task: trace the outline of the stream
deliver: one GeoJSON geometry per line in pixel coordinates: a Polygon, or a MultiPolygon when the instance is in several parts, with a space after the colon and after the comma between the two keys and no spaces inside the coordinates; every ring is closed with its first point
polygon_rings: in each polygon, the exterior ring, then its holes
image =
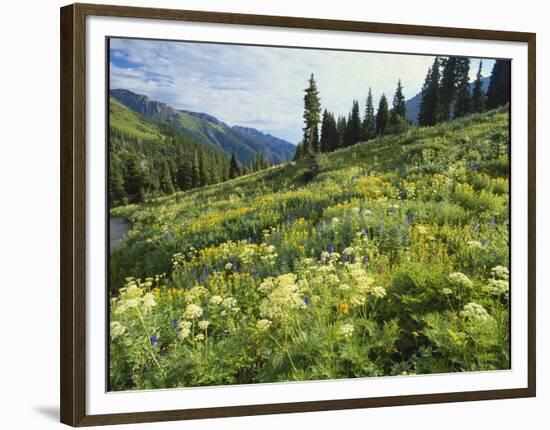
{"type": "Polygon", "coordinates": [[[110,244],[110,250],[112,251],[126,236],[130,228],[130,224],[123,218],[119,217],[109,217],[110,229],[110,238],[109,236],[110,244]]]}

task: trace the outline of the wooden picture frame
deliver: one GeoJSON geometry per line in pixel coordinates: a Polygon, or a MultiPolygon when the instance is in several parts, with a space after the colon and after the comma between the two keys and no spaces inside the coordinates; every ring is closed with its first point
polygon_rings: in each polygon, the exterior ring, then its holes
{"type": "Polygon", "coordinates": [[[533,397],[536,393],[536,326],[535,258],[536,240],[535,205],[536,167],[535,161],[536,145],[536,37],[534,33],[483,30],[319,19],[160,9],[90,4],[73,4],[61,8],[61,95],[61,156],[60,160],[61,176],[61,304],[61,422],[73,426],[85,426],[254,415],[335,410],[526,397],[533,397]],[[314,29],[328,31],[359,32],[408,36],[422,36],[493,41],[511,41],[528,45],[528,189],[524,191],[528,196],[528,325],[527,329],[528,385],[524,388],[437,393],[400,396],[344,399],[172,410],[92,415],[87,414],[86,357],[86,242],[86,36],[86,19],[91,16],[126,18],[142,18],[150,20],[232,24],[251,26],[314,29]]]}

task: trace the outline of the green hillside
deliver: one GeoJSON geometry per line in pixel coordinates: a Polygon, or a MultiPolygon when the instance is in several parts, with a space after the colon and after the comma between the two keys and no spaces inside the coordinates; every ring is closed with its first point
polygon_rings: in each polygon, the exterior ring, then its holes
{"type": "MultiPolygon", "coordinates": [[[[509,367],[508,319],[509,211],[508,109],[503,108],[426,128],[413,128],[398,136],[383,137],[319,156],[319,167],[312,161],[285,164],[225,182],[111,210],[111,215],[126,218],[132,226],[127,239],[111,254],[111,354],[111,385],[116,389],[188,386],[504,369],[509,367]]],[[[144,126],[141,133],[155,133],[144,126]]]]}
{"type": "Polygon", "coordinates": [[[157,123],[135,112],[111,97],[110,102],[109,120],[110,130],[109,150],[110,156],[109,187],[111,207],[142,200],[146,197],[172,193],[177,190],[185,190],[223,181],[229,178],[229,157],[219,149],[202,143],[182,133],[177,129],[167,124],[157,123]]]}
{"type": "Polygon", "coordinates": [[[290,143],[256,131],[255,135],[243,132],[241,128],[230,127],[210,114],[179,110],[158,101],[149,99],[147,96],[123,89],[114,89],[109,92],[113,98],[130,109],[155,123],[169,125],[183,134],[191,140],[209,147],[214,150],[223,152],[228,157],[234,154],[239,162],[246,164],[251,164],[257,155],[261,154],[270,162],[275,164],[285,162],[293,157],[296,147],[290,143]]]}
{"type": "Polygon", "coordinates": [[[160,131],[158,126],[129,109],[114,98],[110,97],[109,110],[109,118],[110,126],[124,133],[134,136],[139,139],[148,140],[163,140],[164,136],[160,131]]]}

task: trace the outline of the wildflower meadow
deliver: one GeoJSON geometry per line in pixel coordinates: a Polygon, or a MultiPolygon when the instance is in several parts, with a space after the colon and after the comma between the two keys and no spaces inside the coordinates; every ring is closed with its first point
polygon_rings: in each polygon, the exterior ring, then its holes
{"type": "Polygon", "coordinates": [[[110,216],[125,219],[131,227],[126,238],[112,250],[110,260],[110,306],[109,385],[111,390],[148,389],[423,374],[508,369],[510,365],[509,334],[509,116],[507,106],[428,127],[411,127],[402,133],[377,138],[317,156],[315,167],[306,161],[284,163],[223,182],[112,208],[110,216]]]}

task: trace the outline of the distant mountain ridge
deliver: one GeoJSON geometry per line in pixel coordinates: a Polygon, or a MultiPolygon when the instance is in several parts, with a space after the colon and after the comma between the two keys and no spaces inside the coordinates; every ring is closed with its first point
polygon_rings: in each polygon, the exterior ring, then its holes
{"type": "MultiPolygon", "coordinates": [[[[418,124],[418,117],[422,96],[421,92],[420,92],[405,102],[406,111],[406,115],[407,119],[411,121],[415,124],[418,124]]],[[[483,91],[486,92],[489,85],[490,77],[481,77],[483,91]]],[[[470,82],[469,86],[470,88],[470,92],[472,92],[474,83],[470,82]]]]}
{"type": "Polygon", "coordinates": [[[269,161],[277,164],[290,160],[294,155],[296,146],[291,143],[254,129],[242,127],[231,127],[210,114],[176,109],[160,101],[151,100],[148,96],[123,89],[114,89],[110,91],[111,96],[130,109],[147,118],[154,121],[168,124],[176,128],[193,140],[219,150],[228,155],[234,154],[241,163],[251,163],[256,155],[261,153],[269,161]]]}

